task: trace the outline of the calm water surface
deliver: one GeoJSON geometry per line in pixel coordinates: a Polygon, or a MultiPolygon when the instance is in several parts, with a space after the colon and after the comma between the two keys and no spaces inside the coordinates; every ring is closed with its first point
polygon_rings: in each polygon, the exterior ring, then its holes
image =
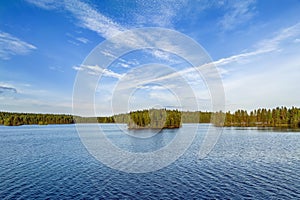
{"type": "MultiPolygon", "coordinates": [[[[262,199],[300,199],[300,132],[277,132],[243,129],[225,128],[218,142],[212,152],[203,160],[197,159],[197,154],[201,145],[201,141],[209,125],[202,124],[192,145],[176,162],[158,171],[142,174],[130,174],[111,169],[102,164],[91,156],[81,142],[74,125],[25,126],[17,127],[0,127],[0,199],[114,199],[262,199]]],[[[143,140],[131,137],[121,132],[115,124],[105,124],[101,127],[107,131],[108,136],[115,144],[130,151],[139,152],[145,152],[157,149],[169,143],[174,137],[176,130],[165,130],[151,139],[143,140]]],[[[184,125],[181,130],[189,133],[189,129],[196,124],[184,125]]]]}

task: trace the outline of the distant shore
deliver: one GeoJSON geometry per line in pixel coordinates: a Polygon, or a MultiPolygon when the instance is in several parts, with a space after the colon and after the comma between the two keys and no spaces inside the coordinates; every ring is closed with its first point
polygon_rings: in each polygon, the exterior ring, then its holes
{"type": "Polygon", "coordinates": [[[128,124],[129,129],[175,128],[179,128],[182,123],[211,123],[217,126],[226,127],[258,127],[285,129],[296,129],[300,128],[300,109],[295,107],[290,108],[282,107],[275,107],[277,108],[269,109],[261,108],[248,112],[245,110],[238,110],[232,113],[230,112],[213,112],[193,111],[195,112],[187,111],[177,111],[171,114],[172,111],[168,110],[163,110],[168,113],[169,113],[171,117],[157,120],[156,124],[154,125],[153,117],[148,117],[154,114],[145,110],[105,117],[83,117],[64,114],[43,114],[27,113],[5,112],[0,112],[0,125],[10,126],[33,125],[63,124],[86,123],[123,123],[128,124]],[[138,116],[137,112],[142,116],[138,116]],[[152,122],[148,120],[152,118],[152,122]]]}

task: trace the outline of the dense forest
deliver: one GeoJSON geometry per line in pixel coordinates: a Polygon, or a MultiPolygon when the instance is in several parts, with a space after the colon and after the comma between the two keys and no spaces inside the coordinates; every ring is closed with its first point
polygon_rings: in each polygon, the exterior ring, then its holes
{"type": "Polygon", "coordinates": [[[12,126],[27,125],[31,125],[36,124],[40,125],[55,124],[69,124],[74,123],[73,117],[72,115],[56,114],[43,114],[23,113],[16,113],[4,112],[0,112],[0,125],[12,126]]]}
{"type": "Polygon", "coordinates": [[[38,124],[36,125],[59,124],[88,123],[127,123],[131,127],[137,126],[147,128],[180,127],[182,123],[212,123],[218,126],[254,127],[277,127],[296,128],[300,128],[300,108],[292,107],[293,108],[280,107],[272,109],[267,109],[263,108],[255,110],[249,112],[245,110],[238,110],[232,113],[230,112],[215,112],[217,113],[199,111],[195,112],[184,111],[182,112],[175,110],[161,110],[163,113],[156,113],[156,109],[138,111],[106,117],[83,117],[60,114],[44,114],[22,113],[0,112],[0,125],[13,126],[38,124]]]}
{"type": "MultiPolygon", "coordinates": [[[[195,112],[187,111],[181,111],[181,123],[210,123],[211,121],[211,117],[212,113],[210,112],[205,112],[199,111],[195,112]]],[[[117,114],[119,115],[114,115],[113,118],[115,123],[126,123],[128,124],[130,120],[133,116],[132,117],[130,116],[134,114],[117,114]]],[[[139,112],[141,111],[136,111],[139,112]]],[[[134,113],[133,111],[132,113],[134,113]]]]}
{"type": "Polygon", "coordinates": [[[181,112],[177,110],[156,109],[149,109],[151,110],[146,110],[131,112],[129,114],[130,118],[127,124],[129,129],[146,129],[144,128],[151,129],[155,129],[176,128],[180,128],[181,126],[181,112]]]}
{"type": "Polygon", "coordinates": [[[0,113],[0,125],[12,126],[27,125],[38,125],[59,124],[64,124],[85,123],[95,123],[95,121],[99,123],[114,123],[114,117],[99,117],[95,118],[91,117],[82,117],[69,115],[61,114],[45,114],[23,113],[1,112],[0,113]]]}
{"type": "Polygon", "coordinates": [[[290,108],[282,107],[278,107],[273,109],[264,109],[266,108],[254,110],[248,113],[247,111],[243,110],[238,110],[233,113],[228,112],[224,113],[217,113],[225,116],[225,121],[224,126],[228,126],[249,127],[277,127],[296,128],[300,128],[300,109],[294,107],[290,108]]]}
{"type": "MultiPolygon", "coordinates": [[[[130,120],[135,120],[139,125],[145,126],[145,123],[149,124],[147,120],[143,122],[138,122],[138,118],[136,118],[134,112],[106,117],[82,117],[69,115],[57,114],[44,114],[24,113],[0,112],[0,125],[12,126],[25,125],[32,125],[34,124],[38,125],[57,124],[62,124],[85,123],[124,123],[129,124],[130,120]]],[[[211,112],[190,112],[186,111],[182,112],[177,111],[175,116],[169,115],[174,119],[170,120],[166,123],[170,124],[175,123],[174,120],[176,118],[176,123],[178,123],[180,113],[181,123],[210,123],[211,112]]],[[[150,113],[153,114],[152,110],[150,113]]],[[[156,126],[161,126],[160,124],[156,126]]]]}

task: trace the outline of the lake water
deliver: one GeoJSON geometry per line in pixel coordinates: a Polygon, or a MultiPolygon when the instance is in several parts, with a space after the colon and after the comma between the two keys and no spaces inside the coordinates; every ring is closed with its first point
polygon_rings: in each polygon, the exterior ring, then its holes
{"type": "MultiPolygon", "coordinates": [[[[77,133],[74,125],[23,126],[17,127],[0,127],[0,199],[99,199],[249,199],[300,199],[300,132],[263,131],[252,129],[245,129],[225,128],[215,147],[206,158],[199,160],[197,154],[206,131],[209,125],[201,124],[195,139],[190,147],[180,158],[170,165],[157,171],[138,174],[124,172],[109,168],[91,156],[82,143],[77,133]]],[[[110,139],[122,148],[135,152],[147,152],[161,147],[171,141],[177,130],[164,130],[155,137],[146,140],[142,143],[118,130],[118,126],[111,124],[102,124],[102,128],[111,130],[110,139]]],[[[197,126],[194,124],[182,126],[181,131],[188,131],[191,126],[197,126]]]]}

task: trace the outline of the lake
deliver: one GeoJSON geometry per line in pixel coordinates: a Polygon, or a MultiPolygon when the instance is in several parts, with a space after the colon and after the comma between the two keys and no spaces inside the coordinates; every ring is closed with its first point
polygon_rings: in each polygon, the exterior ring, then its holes
{"type": "MultiPolygon", "coordinates": [[[[74,125],[21,126],[17,127],[0,127],[0,199],[136,199],[284,199],[300,199],[300,132],[286,132],[280,131],[233,128],[224,128],[219,140],[208,156],[203,159],[197,157],[204,136],[209,126],[208,124],[200,124],[192,145],[173,163],[162,169],[147,173],[128,173],[107,167],[92,156],[83,145],[74,125]]],[[[100,124],[103,129],[108,130],[107,137],[121,148],[134,152],[147,152],[156,150],[171,142],[177,130],[165,130],[148,139],[135,138],[125,134],[119,130],[119,126],[114,124],[100,124]]],[[[198,125],[194,124],[184,124],[180,130],[189,134],[190,128],[198,125]]]]}

